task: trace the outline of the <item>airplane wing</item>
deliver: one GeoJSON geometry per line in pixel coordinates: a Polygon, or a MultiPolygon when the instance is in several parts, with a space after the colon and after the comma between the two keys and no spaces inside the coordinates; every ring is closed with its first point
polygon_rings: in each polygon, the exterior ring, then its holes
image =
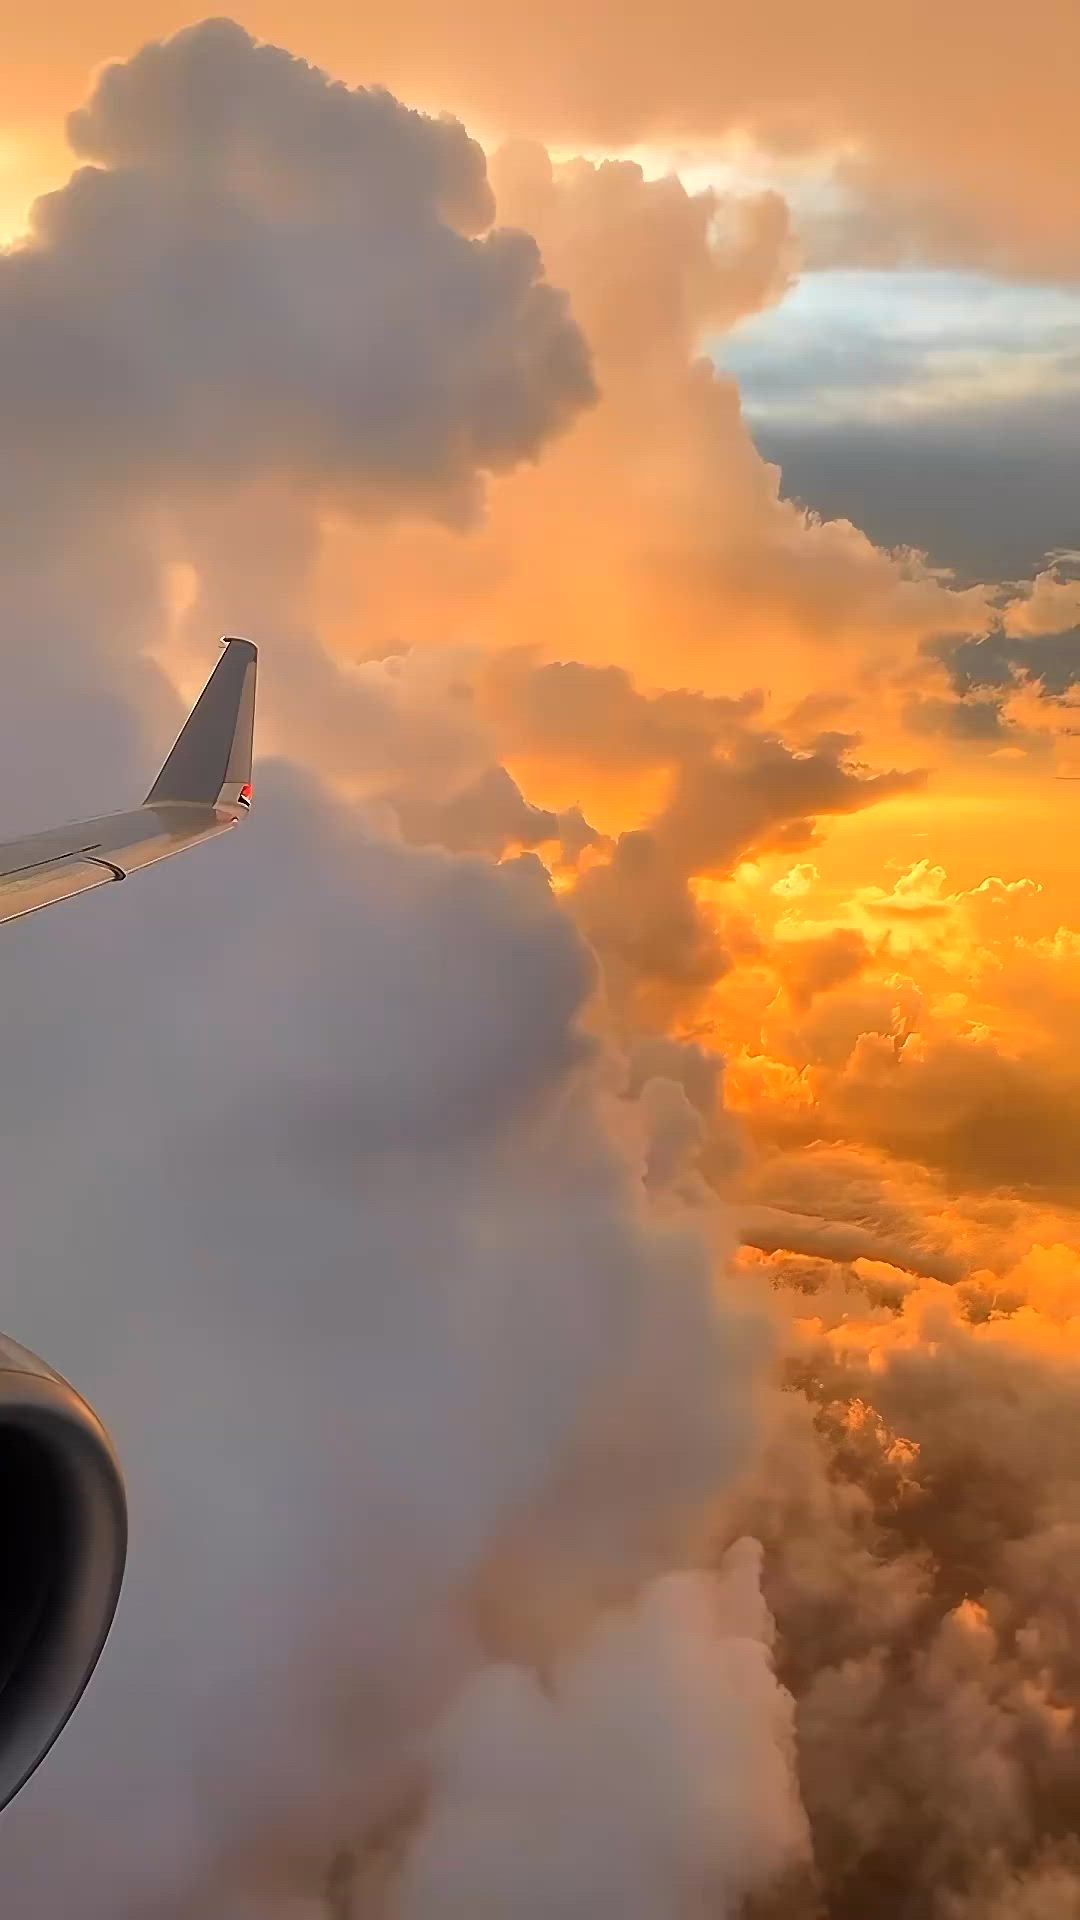
{"type": "Polygon", "coordinates": [[[0,846],[0,921],[16,918],[104,884],[120,880],[140,868],[233,828],[249,812],[257,663],[257,648],[248,640],[228,638],[223,653],[144,803],[135,810],[68,824],[0,846]]]}

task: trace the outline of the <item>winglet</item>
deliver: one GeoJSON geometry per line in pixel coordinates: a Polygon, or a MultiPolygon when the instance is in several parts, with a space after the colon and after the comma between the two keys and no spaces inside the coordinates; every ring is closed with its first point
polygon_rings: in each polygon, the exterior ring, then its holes
{"type": "Polygon", "coordinates": [[[146,805],[187,803],[209,807],[234,807],[247,810],[251,803],[251,773],[257,664],[256,645],[242,638],[226,638],[224,651],[146,799],[146,805]]]}

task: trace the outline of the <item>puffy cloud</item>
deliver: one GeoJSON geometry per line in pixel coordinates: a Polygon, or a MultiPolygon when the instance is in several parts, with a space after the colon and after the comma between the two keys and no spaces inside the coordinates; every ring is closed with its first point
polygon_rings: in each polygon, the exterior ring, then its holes
{"type": "MultiPolygon", "coordinates": [[[[595,1032],[595,963],[534,856],[495,862],[405,839],[494,848],[558,833],[575,859],[589,833],[580,814],[531,808],[500,762],[454,655],[343,664],[320,651],[309,615],[317,501],[347,513],[450,510],[486,468],[529,456],[589,391],[584,345],[523,234],[461,232],[486,220],[482,171],[460,128],[420,121],[386,97],[349,92],[226,25],[209,25],[104,76],[75,131],[96,165],[41,207],[28,246],[0,260],[15,440],[29,449],[6,547],[19,626],[6,666],[4,789],[18,796],[34,708],[59,716],[48,750],[72,749],[73,812],[106,740],[119,793],[176,702],[161,662],[183,673],[195,629],[223,599],[268,614],[266,737],[292,753],[259,769],[260,806],[243,835],[72,914],[61,940],[51,915],[12,929],[0,1042],[8,1096],[4,1167],[6,1324],[73,1376],[113,1426],[130,1478],[134,1550],[115,1635],[76,1722],[8,1817],[6,1885],[25,1920],[56,1916],[316,1914],[330,1865],[338,1906],[384,1844],[386,1817],[431,1782],[430,1726],[493,1657],[512,1660],[528,1695],[541,1649],[594,1631],[603,1649],[608,1611],[697,1559],[707,1513],[752,1448],[768,1325],[721,1277],[728,1216],[690,1177],[699,1144],[655,1071],[624,1098],[629,1066],[595,1032]],[[40,1842],[61,1821],[63,1853],[40,1842]]],[[[753,1563],[740,1576],[762,1707],[729,1724],[723,1634],[692,1740],[732,1753],[745,1736],[772,1789],[776,1861],[800,1833],[783,1696],[770,1673],[753,1563]]],[[[676,1749],[683,1707],[665,1652],[677,1631],[650,1627],[643,1613],[649,1698],[668,1702],[676,1749]]],[[[689,1879],[715,1872],[715,1838],[695,1814],[681,1856],[689,1879]]],[[[642,1849],[657,1885],[673,1872],[661,1827],[642,1849]]],[[[740,1888],[770,1871],[762,1854],[731,1869],[740,1888]]],[[[613,1805],[605,1761],[596,1817],[613,1805]]]]}
{"type": "MultiPolygon", "coordinates": [[[[676,1912],[682,1895],[864,1913],[1065,1898],[1073,1789],[1076,1286],[1067,1223],[1005,1194],[947,1194],[1004,1177],[1071,1194],[1068,1064],[1028,1029],[993,1047],[984,1002],[1070,957],[1015,943],[1032,882],[948,878],[929,860],[871,887],[811,879],[822,922],[802,919],[802,889],[739,888],[747,855],[787,866],[829,819],[914,794],[917,775],[868,772],[845,731],[930,635],[981,633],[1002,606],[786,504],[744,429],[734,385],[694,359],[698,334],[779,296],[794,255],[777,196],[696,195],[627,165],[558,167],[519,145],[492,166],[501,218],[528,226],[590,340],[603,396],[594,408],[584,340],[522,233],[495,227],[480,154],[456,123],[427,121],[215,22],[104,74],[72,134],[93,165],[41,208],[30,244],[0,262],[25,453],[5,537],[21,643],[6,678],[4,796],[23,786],[35,702],[58,709],[47,743],[73,793],[103,752],[119,786],[213,624],[265,638],[264,740],[295,764],[262,767],[259,812],[236,843],[73,910],[63,944],[49,919],[12,930],[1,1048],[10,1099],[1,1177],[8,1251],[6,1323],[72,1373],[114,1425],[131,1472],[135,1552],[116,1635],[67,1738],[8,1816],[7,1886],[20,1914],[290,1920],[557,1900],[585,1914],[606,1900],[676,1912]],[[777,1326],[792,1358],[767,1457],[755,1453],[763,1374],[777,1326]],[[779,1665],[752,1549],[699,1569],[718,1503],[723,1547],[750,1528],[761,1541],[779,1665]],[[802,1873],[788,1687],[817,1866],[802,1873]],[[724,1074],[714,1049],[730,1006],[751,1018],[724,1074]],[[725,1279],[722,1258],[739,1226],[767,1254],[725,1279]],[[490,472],[488,521],[467,538],[420,515],[462,523],[490,472]],[[142,661],[107,700],[96,691],[107,658],[142,661]],[[559,848],[558,891],[520,848],[559,848]],[[791,728],[765,716],[777,672],[791,728]],[[844,693],[820,693],[821,642],[844,693]]],[[[1044,641],[1064,602],[1043,583],[1008,613],[1016,646],[1044,641]]]]}
{"type": "MultiPolygon", "coordinates": [[[[375,73],[410,97],[452,107],[491,131],[529,132],[563,146],[625,146],[639,142],[721,157],[763,150],[781,171],[809,158],[830,180],[835,215],[811,233],[822,257],[967,261],[1037,273],[1075,273],[1076,259],[1068,183],[1077,167],[1066,76],[1076,56],[1076,26],[1066,0],[1043,0],[1024,18],[1000,3],[985,9],[961,0],[946,36],[922,0],[903,45],[887,35],[876,17],[853,17],[841,0],[827,0],[811,34],[788,0],[716,19],[695,0],[682,0],[672,16],[598,5],[585,22],[565,0],[521,30],[521,22],[481,0],[452,23],[426,0],[413,0],[362,25],[333,0],[312,0],[303,23],[313,53],[339,71],[375,73]],[[1029,57],[1042,47],[1055,49],[1055,61],[1029,57]]],[[[152,0],[108,0],[91,24],[74,8],[62,8],[56,37],[29,14],[12,37],[20,129],[40,138],[40,110],[66,107],[89,62],[198,12],[152,0]]],[[[283,0],[246,0],[241,16],[261,35],[294,34],[297,22],[283,0]]]]}
{"type": "Polygon", "coordinates": [[[842,745],[795,751],[773,735],[745,736],[730,754],[687,764],[680,769],[666,808],[657,825],[657,836],[695,872],[729,874],[737,860],[775,850],[800,850],[814,843],[816,816],[852,813],[922,785],[926,775],[920,771],[873,774],[851,762],[842,745]]]}
{"type": "Polygon", "coordinates": [[[746,1540],[728,1552],[715,1586],[703,1575],[670,1576],[647,1591],[633,1612],[606,1625],[554,1671],[545,1687],[512,1668],[489,1669],[463,1694],[434,1735],[435,1791],[431,1813],[404,1869],[401,1911],[407,1920],[429,1916],[503,1914],[511,1887],[516,1915],[585,1917],[608,1911],[655,1920],[700,1903],[716,1914],[737,1914],[745,1898],[806,1857],[807,1833],[795,1782],[790,1702],[776,1686],[769,1660],[770,1627],[760,1602],[755,1544],[746,1540]]]}
{"type": "Polygon", "coordinates": [[[62,942],[47,917],[14,930],[2,1041],[12,1114],[3,1174],[10,1285],[3,1321],[73,1374],[111,1422],[130,1473],[134,1547],[127,1592],[105,1664],[67,1739],[9,1816],[7,1875],[22,1914],[53,1914],[77,1891],[85,1913],[216,1912],[246,1888],[266,1912],[320,1878],[335,1847],[363,1841],[385,1795],[423,1763],[412,1736],[484,1653],[455,1627],[451,1601],[508,1528],[539,1570],[564,1563],[587,1600],[613,1578],[625,1590],[664,1566],[749,1443],[759,1328],[738,1303],[719,1304],[708,1234],[652,1215],[642,1176],[654,1123],[646,1109],[612,1101],[578,1021],[591,978],[588,957],[533,862],[505,866],[394,845],[334,814],[301,777],[264,766],[250,833],[73,919],[62,942]],[[39,1823],[64,1818],[64,1857],[39,1847],[39,1823]]]}
{"type": "MultiPolygon", "coordinates": [[[[355,600],[365,607],[364,647],[381,653],[404,625],[416,644],[468,639],[493,651],[511,643],[533,649],[539,662],[625,668],[649,686],[661,646],[665,679],[730,698],[781,680],[789,701],[819,691],[822,646],[844,661],[856,686],[878,685],[886,670],[934,633],[983,631],[994,611],[986,589],[955,590],[914,556],[877,550],[849,521],[822,522],[780,495],[780,474],[763,462],[743,421],[736,384],[701,355],[698,335],[779,296],[790,261],[790,241],[772,196],[692,193],[674,179],[650,179],[630,162],[550,164],[545,154],[519,148],[495,155],[491,167],[501,219],[521,223],[537,236],[548,270],[569,292],[594,354],[601,400],[538,466],[493,491],[487,524],[467,547],[436,528],[395,528],[388,538],[342,531],[326,548],[321,594],[336,647],[355,648],[355,600]]],[[[666,725],[690,722],[677,708],[664,716],[666,725]]]]}
{"type": "Polygon", "coordinates": [[[415,84],[471,107],[484,124],[522,126],[564,141],[718,143],[728,131],[745,132],[779,155],[840,152],[842,178],[852,195],[872,201],[879,225],[897,226],[950,258],[981,257],[999,263],[1075,271],[1076,257],[1066,182],[1076,162],[1066,87],[1047,61],[1026,62],[1032,44],[1052,46],[1065,63],[1076,46],[1076,23],[1061,0],[1041,0],[1034,16],[1021,21],[1005,7],[959,6],[947,38],[935,37],[934,15],[921,5],[910,18],[910,39],[898,47],[875,18],[857,19],[836,0],[815,17],[813,34],[787,3],[716,18],[690,0],[674,16],[603,9],[591,17],[587,33],[569,5],[558,5],[523,36],[492,6],[477,7],[471,30],[482,37],[487,55],[479,72],[425,0],[410,0],[400,17],[382,21],[369,45],[385,71],[407,71],[415,84]]]}
{"type": "MultiPolygon", "coordinates": [[[[1075,234],[1069,186],[1078,165],[1067,77],[1076,65],[1076,24],[1069,0],[1040,0],[1030,13],[958,0],[946,34],[927,0],[919,0],[901,44],[875,15],[855,16],[841,0],[829,0],[815,16],[813,33],[789,0],[715,16],[697,0],[681,0],[674,13],[600,5],[585,19],[565,0],[527,23],[483,0],[452,21],[428,0],[412,0],[362,23],[332,0],[312,0],[303,19],[312,52],[341,71],[375,73],[409,97],[452,107],[486,129],[531,133],[564,146],[607,147],[643,142],[727,157],[732,139],[761,147],[781,163],[830,160],[851,211],[842,234],[846,257],[923,256],[978,260],[1035,273],[1076,270],[1075,234]]],[[[123,48],[198,12],[156,0],[106,0],[92,23],[68,3],[49,25],[28,14],[13,32],[11,54],[18,127],[38,133],[42,106],[66,108],[84,69],[106,49],[123,48]]],[[[242,17],[263,35],[295,32],[295,13],[285,0],[245,0],[242,17]]]]}
{"type": "Polygon", "coordinates": [[[764,694],[754,689],[737,696],[711,696],[689,688],[643,690],[623,666],[592,666],[576,660],[541,660],[515,653],[492,661],[484,683],[485,703],[494,717],[503,751],[512,756],[537,757],[545,762],[633,772],[674,766],[734,740],[764,707],[764,694]]]}
{"type": "Polygon", "coordinates": [[[1037,574],[1028,587],[1008,600],[989,632],[976,636],[947,635],[928,642],[924,650],[937,667],[940,693],[915,692],[908,703],[905,719],[913,731],[950,733],[957,740],[993,741],[1015,753],[1044,756],[1067,744],[1075,722],[1079,627],[1076,622],[1078,587],[1072,562],[1065,559],[1037,574]]]}
{"type": "Polygon", "coordinates": [[[1012,636],[1059,636],[1080,622],[1080,580],[1076,576],[1076,555],[1069,565],[1057,565],[1041,570],[1033,580],[1030,593],[1024,600],[1006,610],[1004,622],[1006,632],[1012,636]]]}
{"type": "MultiPolygon", "coordinates": [[[[583,929],[609,966],[609,985],[618,1000],[634,992],[636,982],[644,983],[651,1020],[659,1016],[648,989],[654,983],[675,993],[675,1005],[711,988],[734,963],[716,914],[693,890],[693,877],[716,875],[728,879],[739,861],[779,849],[800,848],[815,843],[817,813],[850,813],[921,783],[921,774],[869,774],[846,764],[838,751],[794,752],[773,736],[747,730],[732,737],[726,751],[693,754],[676,767],[668,801],[647,829],[633,829],[619,836],[611,860],[588,869],[577,882],[572,905],[583,929]]],[[[816,962],[821,988],[857,973],[868,951],[858,935],[828,935],[816,962]]],[[[805,992],[816,964],[807,958],[796,987],[797,1003],[810,1004],[805,992]]],[[[760,952],[760,942],[735,933],[735,944],[744,954],[760,952]]]]}
{"type": "Polygon", "coordinates": [[[968,1039],[936,1039],[927,1044],[909,1043],[887,1052],[858,1043],[845,1076],[837,1086],[831,1121],[847,1134],[851,1130],[900,1154],[936,1165],[963,1187],[1016,1187],[1072,1201],[1077,1197],[1076,1146],[1080,1124],[1080,1089],[1070,1068],[1055,1053],[1012,1058],[987,1037],[976,1035],[968,1039]]]}
{"type": "Polygon", "coordinates": [[[573,904],[576,915],[590,942],[604,958],[609,990],[616,999],[633,1002],[643,984],[653,1022],[664,1015],[649,989],[656,987],[672,996],[673,1003],[709,989],[733,964],[714,917],[695,900],[686,872],[668,859],[651,832],[636,830],[620,835],[610,862],[587,870],[576,885],[573,904]]]}
{"type": "Polygon", "coordinates": [[[812,863],[802,862],[796,864],[777,880],[773,885],[772,892],[780,898],[796,898],[801,897],[810,891],[815,881],[820,877],[816,868],[812,863]]]}
{"type": "Polygon", "coordinates": [[[500,148],[493,157],[492,169],[498,195],[531,230],[543,232],[546,253],[559,274],[573,276],[577,311],[610,379],[666,357],[684,362],[695,355],[704,328],[726,329],[746,315],[777,301],[790,283],[796,260],[787,207],[781,195],[771,192],[740,198],[711,190],[689,192],[675,174],[647,181],[639,164],[623,159],[596,164],[579,157],[555,170],[545,147],[518,142],[500,148]],[[618,253],[613,255],[607,242],[613,231],[619,235],[618,253]]]}
{"type": "MultiPolygon", "coordinates": [[[[959,1005],[929,1002],[910,977],[866,981],[822,995],[803,1015],[790,1019],[771,1013],[765,1032],[771,1056],[796,1075],[797,1099],[783,1083],[771,1099],[766,1077],[757,1077],[758,1102],[751,1118],[753,1132],[761,1140],[865,1144],[907,1161],[938,1170],[955,1191],[1011,1190],[1072,1205],[1076,1198],[1077,1083],[1068,1053],[1061,1044],[1070,1017],[1068,989],[1039,1006],[1023,1002],[1023,971],[1010,988],[991,973],[995,998],[985,1010],[959,996],[959,1005]],[[1009,1006],[1014,993],[1021,1003],[1018,1015],[1009,1006]]],[[[1052,970],[1054,963],[1044,957],[1037,964],[1052,970]]]]}
{"type": "MultiPolygon", "coordinates": [[[[543,788],[549,780],[568,791],[570,781],[600,775],[598,794],[610,813],[638,805],[645,818],[607,844],[590,834],[594,856],[582,863],[567,902],[603,961],[611,1002],[641,1025],[659,1025],[704,999],[736,962],[759,958],[763,941],[732,901],[715,908],[701,881],[729,881],[741,862],[816,842],[819,816],[856,812],[920,787],[925,776],[917,771],[873,774],[851,755],[859,736],[816,732],[809,744],[792,747],[762,724],[761,695],[713,696],[690,689],[645,691],[621,668],[538,660],[524,652],[476,661],[467,711],[487,723],[492,741],[543,788]]],[[[870,952],[860,932],[840,930],[826,934],[802,969],[818,969],[821,988],[857,973],[870,952]]],[[[531,820],[533,842],[569,838],[553,814],[531,820]]],[[[793,934],[778,950],[795,969],[800,946],[793,934]]],[[[801,877],[817,870],[805,866],[792,870],[801,877]]],[[[528,822],[516,807],[523,836],[528,822]]]]}
{"type": "Polygon", "coordinates": [[[111,169],[148,168],[254,200],[269,213],[325,212],[329,205],[376,227],[413,225],[433,212],[464,232],[477,233],[491,225],[495,208],[482,149],[449,115],[435,120],[404,107],[383,89],[350,88],[278,46],[257,43],[238,22],[218,17],[141,48],[131,59],[109,63],[99,74],[91,98],[67,117],[68,138],[77,158],[111,169]]]}
{"type": "MultiPolygon", "coordinates": [[[[784,1395],[759,1485],[731,1522],[752,1525],[765,1543],[765,1590],[777,1618],[779,1670],[795,1691],[802,1784],[813,1831],[819,1895],[832,1911],[901,1914],[916,1906],[933,1916],[1069,1912],[1075,1908],[1080,1879],[1069,1813],[1078,1775],[1072,1509],[1077,1469],[1074,1351],[1032,1342],[1024,1321],[1042,1310],[1018,1306],[1031,1271],[1018,1278],[1014,1304],[971,1318],[958,1291],[927,1285],[907,1293],[899,1312],[841,1298],[792,1296],[791,1393],[784,1395]]],[[[780,1915],[807,1910],[798,1891],[768,1903],[780,1915]]]]}
{"type": "Polygon", "coordinates": [[[476,510],[479,475],[529,459],[594,396],[587,351],[562,295],[545,281],[536,244],[523,232],[487,228],[493,210],[482,153],[453,120],[429,121],[382,92],[346,88],[282,50],[258,45],[235,23],[211,20],[106,71],[71,127],[76,149],[94,162],[37,204],[29,242],[0,258],[5,413],[12,451],[38,459],[59,440],[74,455],[77,486],[142,492],[239,480],[257,466],[290,475],[334,499],[381,515],[404,506],[459,520],[476,510]]]}
{"type": "Polygon", "coordinates": [[[937,1169],[957,1194],[1009,1189],[1071,1206],[1074,1085],[1067,1042],[1074,1029],[1074,957],[1066,928],[1051,937],[1036,930],[1047,924],[1042,884],[1028,876],[974,878],[967,886],[951,886],[944,868],[922,859],[881,883],[856,887],[831,921],[802,918],[801,903],[786,908],[764,943],[764,962],[786,982],[789,951],[812,967],[809,981],[794,973],[793,990],[756,1007],[759,1038],[732,1027],[731,1080],[757,1140],[871,1146],[902,1161],[937,1169]]]}
{"type": "Polygon", "coordinates": [[[807,1009],[817,995],[844,984],[859,975],[870,961],[871,951],[858,929],[837,928],[827,935],[784,939],[777,943],[774,953],[774,963],[793,1007],[807,1009]]]}

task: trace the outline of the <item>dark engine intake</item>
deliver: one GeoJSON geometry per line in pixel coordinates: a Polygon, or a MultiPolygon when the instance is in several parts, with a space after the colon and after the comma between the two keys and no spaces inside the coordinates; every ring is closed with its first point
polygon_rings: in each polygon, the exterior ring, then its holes
{"type": "Polygon", "coordinates": [[[126,1558],[127,1522],[123,1481],[108,1435],[94,1413],[69,1384],[30,1353],[0,1335],[0,1752],[0,1809],[12,1799],[46,1755],[73,1712],[98,1661],[116,1610],[126,1558]]]}

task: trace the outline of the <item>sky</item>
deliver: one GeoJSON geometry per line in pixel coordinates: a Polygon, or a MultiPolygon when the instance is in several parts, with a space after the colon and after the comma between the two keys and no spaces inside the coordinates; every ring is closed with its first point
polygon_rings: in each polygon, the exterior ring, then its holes
{"type": "Polygon", "coordinates": [[[1076,352],[1080,303],[1072,287],[1004,279],[971,270],[835,267],[806,270],[781,304],[746,320],[716,343],[716,361],[739,379],[745,413],[761,451],[784,474],[784,491],[826,515],[851,517],[881,545],[916,547],[969,583],[993,577],[1031,577],[1049,554],[1075,539],[1076,455],[1080,375],[1076,352]]]}
{"type": "Polygon", "coordinates": [[[0,160],[0,561],[6,588],[0,798],[11,836],[142,793],[228,632],[261,646],[255,809],[243,832],[125,887],[9,928],[0,1009],[0,1325],[72,1377],[117,1435],[133,1510],[130,1571],[107,1653],[67,1734],[4,1819],[4,1887],[28,1920],[863,1920],[1070,1920],[1078,1912],[1080,1321],[1080,744],[1080,269],[1075,212],[1080,15],[1066,1],[908,8],[902,28],[852,4],[505,8],[257,0],[225,19],[159,0],[54,3],[8,24],[0,160]]]}

